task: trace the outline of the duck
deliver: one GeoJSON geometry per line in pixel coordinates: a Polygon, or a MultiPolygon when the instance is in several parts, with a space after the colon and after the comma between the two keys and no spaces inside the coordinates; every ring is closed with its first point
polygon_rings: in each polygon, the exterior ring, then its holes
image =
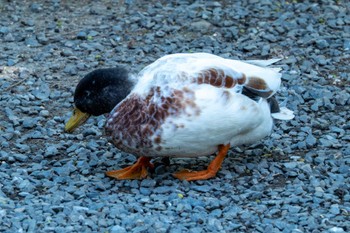
{"type": "Polygon", "coordinates": [[[154,168],[152,158],[157,157],[172,158],[210,156],[216,152],[215,158],[209,163],[208,168],[201,171],[183,170],[173,173],[174,178],[190,181],[214,178],[219,170],[230,148],[241,145],[247,145],[255,143],[269,135],[273,129],[274,119],[283,120],[290,120],[294,118],[294,112],[285,107],[280,107],[275,96],[281,85],[281,69],[269,67],[280,59],[242,61],[224,58],[209,53],[179,53],[163,56],[144,68],[136,75],[130,73],[125,67],[119,66],[94,70],[81,79],[77,85],[74,94],[74,107],[73,114],[65,125],[65,132],[71,133],[85,122],[91,116],[106,114],[105,132],[109,139],[119,150],[135,155],[138,159],[134,164],[121,169],[106,172],[107,176],[118,180],[131,179],[143,179],[148,177],[148,170],[154,168]]]}

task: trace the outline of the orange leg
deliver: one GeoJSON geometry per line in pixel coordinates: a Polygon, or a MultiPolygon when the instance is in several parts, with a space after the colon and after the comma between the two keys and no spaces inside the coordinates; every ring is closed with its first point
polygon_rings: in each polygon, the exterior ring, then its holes
{"type": "Polygon", "coordinates": [[[207,169],[202,171],[196,171],[184,170],[174,173],[173,176],[181,180],[185,180],[189,181],[196,180],[205,180],[216,176],[216,174],[221,167],[223,161],[230,147],[230,143],[226,145],[219,145],[218,148],[218,153],[216,157],[212,161],[209,165],[207,169]]]}
{"type": "Polygon", "coordinates": [[[146,178],[148,174],[147,169],[148,168],[152,168],[154,167],[152,163],[150,163],[150,158],[142,156],[138,159],[136,163],[123,169],[118,170],[108,171],[105,174],[110,177],[120,180],[129,179],[141,179],[146,178]]]}

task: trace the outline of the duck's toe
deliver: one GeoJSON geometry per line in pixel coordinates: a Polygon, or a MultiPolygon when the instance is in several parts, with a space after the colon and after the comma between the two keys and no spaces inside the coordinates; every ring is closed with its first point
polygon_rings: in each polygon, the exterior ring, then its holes
{"type": "Polygon", "coordinates": [[[106,172],[105,174],[110,177],[113,178],[120,180],[131,179],[143,179],[147,177],[148,173],[148,168],[154,169],[152,168],[154,167],[152,163],[150,163],[150,158],[146,157],[140,157],[136,163],[132,165],[122,169],[118,170],[114,170],[106,172]]]}

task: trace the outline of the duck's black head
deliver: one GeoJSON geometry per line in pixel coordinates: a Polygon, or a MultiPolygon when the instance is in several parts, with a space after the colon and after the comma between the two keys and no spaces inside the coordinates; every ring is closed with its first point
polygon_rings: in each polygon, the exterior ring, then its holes
{"type": "Polygon", "coordinates": [[[95,116],[101,115],[105,113],[109,113],[115,106],[129,94],[131,89],[133,85],[128,76],[128,72],[122,67],[113,68],[101,69],[95,70],[85,76],[78,84],[75,91],[74,96],[74,100],[75,106],[83,112],[85,112],[95,116]]]}
{"type": "Polygon", "coordinates": [[[97,69],[88,74],[82,79],[81,79],[76,88],[74,95],[74,100],[75,108],[74,113],[66,125],[66,131],[70,132],[72,131],[81,124],[91,115],[97,116],[105,113],[109,113],[112,109],[130,93],[133,83],[129,78],[128,72],[123,67],[115,67],[117,68],[97,69]]]}

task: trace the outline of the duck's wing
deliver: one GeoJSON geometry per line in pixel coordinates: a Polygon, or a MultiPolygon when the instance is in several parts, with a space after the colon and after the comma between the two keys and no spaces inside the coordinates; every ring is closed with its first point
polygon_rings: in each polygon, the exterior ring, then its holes
{"type": "Polygon", "coordinates": [[[259,97],[268,98],[272,96],[279,88],[281,80],[281,73],[276,69],[260,66],[266,66],[278,60],[265,61],[254,61],[253,63],[261,65],[259,66],[236,60],[225,59],[211,54],[201,53],[195,53],[193,54],[174,54],[163,57],[143,69],[139,75],[139,80],[134,90],[137,94],[146,95],[149,93],[150,89],[156,86],[164,87],[179,88],[193,83],[202,84],[208,84],[220,88],[234,88],[238,92],[242,91],[250,97],[259,97]]]}
{"type": "Polygon", "coordinates": [[[280,73],[281,69],[277,67],[267,67],[277,62],[282,59],[257,60],[241,61],[225,59],[210,55],[208,58],[207,64],[203,66],[202,71],[198,73],[197,83],[206,83],[217,87],[226,88],[233,88],[234,91],[242,94],[252,99],[257,101],[261,98],[268,99],[271,109],[271,114],[273,118],[281,120],[289,120],[294,118],[294,112],[285,107],[279,107],[279,104],[273,96],[280,88],[282,74],[280,73]]]}

